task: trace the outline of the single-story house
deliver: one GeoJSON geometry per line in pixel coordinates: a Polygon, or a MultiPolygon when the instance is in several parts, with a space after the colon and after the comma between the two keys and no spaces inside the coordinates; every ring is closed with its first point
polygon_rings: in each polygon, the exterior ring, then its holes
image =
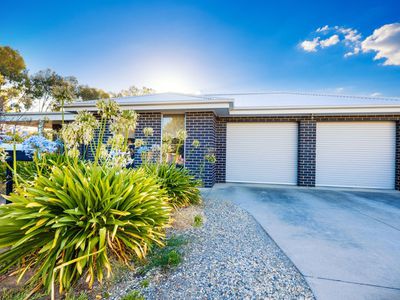
{"type": "MultiPolygon", "coordinates": [[[[215,151],[216,163],[206,162],[200,175],[208,188],[219,182],[237,182],[283,184],[306,186],[327,186],[396,189],[400,190],[400,98],[365,97],[285,92],[222,94],[206,95],[188,95],[172,93],[166,93],[114,99],[122,109],[134,109],[139,115],[135,138],[143,138],[143,127],[153,127],[154,134],[149,143],[161,145],[163,131],[169,130],[172,122],[175,129],[180,128],[186,130],[188,135],[183,154],[185,166],[195,173],[199,172],[200,165],[204,163],[204,155],[211,149],[215,151]],[[245,103],[263,103],[263,106],[244,106],[245,103]],[[198,139],[201,145],[196,149],[192,143],[198,139]]],[[[96,101],[82,101],[72,103],[66,107],[69,119],[77,112],[83,110],[96,111],[96,101]]]]}

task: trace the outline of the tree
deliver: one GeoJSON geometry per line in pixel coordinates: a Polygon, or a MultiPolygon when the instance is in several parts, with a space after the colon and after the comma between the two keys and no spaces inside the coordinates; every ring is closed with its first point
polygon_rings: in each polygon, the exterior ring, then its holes
{"type": "Polygon", "coordinates": [[[136,96],[140,96],[144,95],[153,94],[156,92],[154,89],[145,87],[139,88],[138,88],[135,86],[131,86],[126,90],[121,90],[120,92],[116,93],[112,93],[112,96],[115,97],[121,97],[136,96]]]}
{"type": "Polygon", "coordinates": [[[31,80],[33,96],[35,100],[35,105],[40,112],[48,111],[49,110],[58,111],[63,103],[72,102],[76,98],[78,82],[74,76],[64,77],[49,69],[45,69],[38,72],[31,76],[31,80]]]}
{"type": "MultiPolygon", "coordinates": [[[[28,95],[26,92],[28,91],[26,86],[29,80],[24,60],[17,50],[15,50],[8,46],[0,46],[0,111],[5,111],[10,109],[9,104],[10,100],[17,98],[22,94],[28,95]]],[[[29,103],[28,99],[30,99],[28,96],[21,100],[25,100],[29,103]]]]}
{"type": "Polygon", "coordinates": [[[90,87],[86,85],[79,85],[78,88],[77,95],[80,99],[85,100],[107,99],[110,98],[110,95],[106,92],[100,89],[90,87]]]}

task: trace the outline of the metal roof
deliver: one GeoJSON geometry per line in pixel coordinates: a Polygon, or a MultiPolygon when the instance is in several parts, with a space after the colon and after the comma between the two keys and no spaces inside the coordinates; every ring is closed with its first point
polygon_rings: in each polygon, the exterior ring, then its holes
{"type": "MultiPolygon", "coordinates": [[[[116,102],[121,105],[131,105],[135,104],[158,103],[185,102],[214,102],[220,100],[224,101],[233,99],[225,97],[210,96],[204,95],[197,95],[177,93],[157,93],[155,94],[144,95],[138,96],[134,96],[115,98],[111,98],[116,102]]],[[[83,101],[73,102],[65,107],[69,107],[95,105],[98,100],[91,100],[89,101],[83,101]]]]}
{"type": "Polygon", "coordinates": [[[266,107],[285,107],[289,106],[294,107],[335,106],[339,106],[374,105],[378,106],[395,105],[400,105],[400,98],[392,97],[381,97],[363,96],[317,93],[293,92],[278,92],[242,93],[210,94],[205,96],[212,97],[227,97],[234,98],[235,108],[245,107],[254,109],[266,107]]]}

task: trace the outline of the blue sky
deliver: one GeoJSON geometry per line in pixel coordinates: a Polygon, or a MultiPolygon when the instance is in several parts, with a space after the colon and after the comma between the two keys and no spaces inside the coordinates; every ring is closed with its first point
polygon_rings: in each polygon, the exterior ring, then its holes
{"type": "Polygon", "coordinates": [[[205,93],[220,92],[273,91],[280,90],[392,96],[400,96],[400,5],[394,1],[330,1],[326,3],[319,1],[139,1],[7,1],[2,1],[0,16],[0,45],[8,45],[20,51],[32,73],[45,68],[50,68],[64,75],[74,75],[83,83],[110,91],[117,91],[132,85],[152,87],[159,91],[201,92],[205,93]],[[362,36],[353,43],[338,31],[343,29],[355,31],[362,36]],[[389,38],[381,43],[378,36],[367,44],[362,42],[380,28],[376,35],[389,33],[389,38]],[[324,42],[337,33],[340,41],[324,42]],[[329,30],[315,31],[325,25],[329,25],[329,30]],[[346,53],[353,52],[358,47],[357,54],[344,57],[346,53]],[[305,41],[317,42],[313,44],[301,44],[305,41]],[[378,53],[382,59],[373,60],[378,53]],[[395,24],[390,28],[381,26],[395,24]]]}

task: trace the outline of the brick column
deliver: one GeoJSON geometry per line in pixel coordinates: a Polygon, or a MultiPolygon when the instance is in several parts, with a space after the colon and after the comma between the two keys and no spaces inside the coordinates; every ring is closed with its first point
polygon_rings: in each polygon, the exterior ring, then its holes
{"type": "Polygon", "coordinates": [[[299,122],[298,139],[298,186],[315,186],[315,179],[316,157],[316,122],[312,120],[304,120],[299,122]]]}
{"type": "MultiPolygon", "coordinates": [[[[161,121],[161,113],[139,113],[138,118],[137,127],[135,131],[135,139],[142,139],[147,142],[146,146],[151,147],[155,145],[161,146],[161,126],[162,128],[161,121]],[[154,132],[153,137],[145,137],[143,133],[143,129],[147,127],[153,128],[154,132]]],[[[136,166],[141,164],[141,155],[135,150],[134,159],[134,165],[136,166]]]]}
{"type": "Polygon", "coordinates": [[[227,129],[226,121],[221,119],[217,119],[216,128],[216,160],[217,158],[216,165],[216,182],[221,183],[226,181],[226,127],[227,129]]]}
{"type": "Polygon", "coordinates": [[[395,166],[395,188],[396,190],[400,190],[400,121],[396,121],[396,149],[395,153],[396,157],[395,166]]]}
{"type": "Polygon", "coordinates": [[[213,112],[188,112],[186,115],[186,129],[188,136],[185,146],[185,167],[189,169],[197,178],[202,179],[205,187],[211,187],[214,185],[216,178],[216,165],[208,162],[204,160],[204,156],[210,150],[215,152],[216,144],[216,117],[213,112]],[[196,138],[200,142],[200,146],[196,149],[191,145],[196,138]]]}

